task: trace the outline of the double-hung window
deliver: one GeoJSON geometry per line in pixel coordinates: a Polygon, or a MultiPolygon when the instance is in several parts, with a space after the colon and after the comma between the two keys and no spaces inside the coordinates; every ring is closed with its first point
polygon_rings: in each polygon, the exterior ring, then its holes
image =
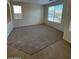
{"type": "Polygon", "coordinates": [[[48,21],[54,22],[61,23],[62,17],[63,8],[63,4],[57,4],[59,5],[50,6],[48,9],[48,21]]]}

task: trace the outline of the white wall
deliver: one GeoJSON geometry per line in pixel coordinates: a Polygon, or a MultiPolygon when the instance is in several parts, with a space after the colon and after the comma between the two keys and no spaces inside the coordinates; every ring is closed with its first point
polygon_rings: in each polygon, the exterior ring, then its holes
{"type": "MultiPolygon", "coordinates": [[[[22,5],[22,18],[24,19],[14,19],[15,27],[25,26],[38,24],[42,24],[43,22],[43,7],[40,5],[27,3],[22,3],[19,5],[22,5]]],[[[18,4],[17,2],[16,4],[18,4]]]]}
{"type": "Polygon", "coordinates": [[[66,15],[64,21],[64,37],[63,35],[64,40],[69,41],[67,42],[71,43],[71,35],[70,28],[68,27],[70,27],[71,15],[71,0],[66,0],[65,2],[66,6],[65,13],[66,11],[66,15]]]}

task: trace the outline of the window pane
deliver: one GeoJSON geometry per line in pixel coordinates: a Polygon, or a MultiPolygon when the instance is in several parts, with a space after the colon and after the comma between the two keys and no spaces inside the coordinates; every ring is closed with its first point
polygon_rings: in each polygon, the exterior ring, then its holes
{"type": "Polygon", "coordinates": [[[54,18],[54,6],[50,7],[49,6],[48,13],[48,21],[53,21],[54,20],[53,16],[54,18]]]}
{"type": "Polygon", "coordinates": [[[13,5],[14,13],[15,14],[21,14],[22,12],[21,6],[17,5],[13,5]]]}
{"type": "Polygon", "coordinates": [[[56,22],[61,23],[62,15],[63,8],[63,4],[59,5],[56,5],[55,7],[55,11],[54,22],[56,22]]]}

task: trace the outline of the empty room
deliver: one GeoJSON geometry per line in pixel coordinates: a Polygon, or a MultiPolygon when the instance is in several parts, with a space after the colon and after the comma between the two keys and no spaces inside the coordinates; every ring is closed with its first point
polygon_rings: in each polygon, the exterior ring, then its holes
{"type": "Polygon", "coordinates": [[[71,0],[7,0],[7,58],[10,59],[71,59],[71,0]]]}

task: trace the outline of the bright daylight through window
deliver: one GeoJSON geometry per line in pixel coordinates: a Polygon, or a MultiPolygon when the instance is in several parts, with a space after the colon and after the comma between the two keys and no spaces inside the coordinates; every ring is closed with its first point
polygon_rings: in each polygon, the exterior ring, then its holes
{"type": "Polygon", "coordinates": [[[14,13],[15,14],[21,14],[22,12],[21,6],[17,5],[13,5],[14,13]]]}
{"type": "Polygon", "coordinates": [[[22,19],[22,6],[20,5],[13,5],[14,17],[14,19],[22,19]]]}
{"type": "Polygon", "coordinates": [[[62,17],[63,8],[63,4],[59,4],[59,5],[52,6],[48,8],[48,21],[54,22],[61,23],[62,17]]]}

